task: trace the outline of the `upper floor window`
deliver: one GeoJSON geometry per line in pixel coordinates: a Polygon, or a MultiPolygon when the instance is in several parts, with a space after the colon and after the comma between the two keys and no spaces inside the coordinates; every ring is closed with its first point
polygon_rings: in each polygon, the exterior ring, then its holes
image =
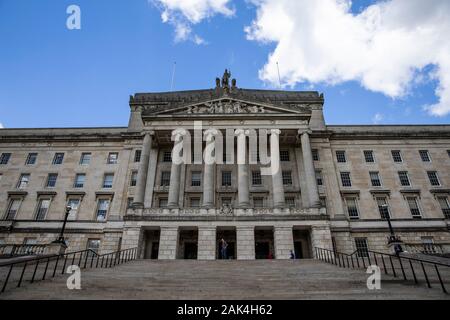
{"type": "Polygon", "coordinates": [[[376,200],[379,212],[382,219],[386,219],[391,216],[390,215],[388,203],[386,197],[377,197],[376,200]]]}
{"type": "Polygon", "coordinates": [[[350,219],[359,219],[359,213],[357,203],[357,199],[354,197],[348,197],[347,199],[346,197],[346,202],[348,214],[350,219]]]}
{"type": "Polygon", "coordinates": [[[253,171],[252,174],[252,185],[262,185],[262,180],[261,173],[258,169],[258,171],[253,171]]]}
{"type": "Polygon", "coordinates": [[[81,155],[79,164],[82,165],[89,165],[91,160],[91,153],[82,153],[81,155]]]}
{"type": "Polygon", "coordinates": [[[232,185],[231,176],[231,171],[222,171],[222,186],[230,186],[232,185]]]}
{"type": "Polygon", "coordinates": [[[110,200],[108,199],[100,199],[98,200],[96,216],[97,221],[106,221],[106,219],[110,204],[110,200]]]}
{"type": "Polygon", "coordinates": [[[63,163],[64,157],[64,153],[56,153],[54,156],[52,164],[55,165],[59,165],[63,163]]]}
{"type": "Polygon", "coordinates": [[[190,198],[190,207],[193,208],[199,208],[200,206],[200,198],[196,197],[192,197],[194,198],[190,198]]]}
{"type": "Polygon", "coordinates": [[[84,174],[76,174],[75,180],[74,183],[74,188],[82,188],[84,187],[85,179],[86,175],[84,174]]]}
{"type": "Polygon", "coordinates": [[[282,177],[283,185],[292,185],[292,175],[291,171],[282,171],[282,177]]]}
{"type": "Polygon", "coordinates": [[[409,186],[411,185],[409,177],[407,171],[401,171],[397,173],[399,174],[398,175],[400,180],[401,186],[409,186]]]}
{"type": "Polygon", "coordinates": [[[165,151],[163,154],[163,162],[172,162],[172,152],[170,151],[165,151]]]}
{"type": "Polygon", "coordinates": [[[70,198],[67,203],[67,205],[72,209],[69,211],[68,220],[74,221],[72,220],[76,220],[79,206],[81,201],[80,198],[70,198]]]}
{"type": "Polygon", "coordinates": [[[341,172],[340,174],[341,178],[341,182],[343,187],[350,187],[352,186],[350,174],[349,172],[341,172]]]}
{"type": "Polygon", "coordinates": [[[118,155],[120,155],[116,152],[111,152],[113,153],[109,153],[107,161],[107,164],[117,164],[118,162],[118,155]]]}
{"type": "Polygon", "coordinates": [[[9,161],[11,156],[11,153],[2,153],[0,157],[0,165],[4,165],[8,164],[9,161]]]}
{"type": "Polygon", "coordinates": [[[36,164],[38,154],[36,153],[29,153],[26,160],[26,165],[32,165],[36,164]]]}
{"type": "Polygon", "coordinates": [[[161,173],[161,178],[160,185],[163,186],[170,186],[170,174],[172,174],[168,171],[164,171],[162,172],[161,173]]]}
{"type": "Polygon", "coordinates": [[[286,206],[290,208],[295,207],[295,197],[286,197],[285,200],[286,206]]]}
{"type": "Polygon", "coordinates": [[[321,207],[327,208],[326,207],[326,197],[323,196],[319,198],[320,200],[321,207]]]}
{"type": "Polygon", "coordinates": [[[441,185],[440,182],[438,175],[436,171],[428,171],[427,174],[431,185],[434,186],[439,186],[441,185]]]}
{"type": "Polygon", "coordinates": [[[136,186],[137,182],[138,171],[132,171],[131,173],[130,182],[130,186],[136,186]]]}
{"type": "Polygon", "coordinates": [[[264,206],[264,198],[262,197],[254,197],[253,200],[253,204],[255,208],[263,208],[264,206]]]}
{"type": "Polygon", "coordinates": [[[48,212],[51,201],[51,199],[40,199],[38,204],[36,216],[36,220],[40,221],[45,219],[48,212]]]}
{"type": "Polygon", "coordinates": [[[440,196],[442,197],[438,197],[438,201],[442,210],[443,213],[446,219],[450,219],[450,206],[449,202],[448,197],[440,196]]]}
{"type": "Polygon", "coordinates": [[[46,185],[47,188],[52,188],[56,187],[57,180],[58,176],[58,174],[52,173],[50,174],[48,174],[46,185]]]}
{"type": "Polygon", "coordinates": [[[27,187],[29,183],[30,179],[30,174],[21,174],[19,178],[19,180],[16,187],[18,189],[23,189],[27,187]]]}
{"type": "Polygon", "coordinates": [[[142,151],[140,150],[136,150],[135,153],[134,157],[134,161],[135,163],[139,163],[141,159],[141,157],[142,151]]]}
{"type": "Polygon", "coordinates": [[[320,161],[319,153],[317,149],[312,149],[312,153],[313,161],[320,161]]]}
{"type": "Polygon", "coordinates": [[[414,197],[408,197],[406,198],[411,214],[413,218],[420,219],[421,217],[421,213],[420,208],[418,203],[418,199],[415,195],[414,197]]]}
{"type": "Polygon", "coordinates": [[[197,171],[193,171],[191,174],[191,186],[201,186],[201,172],[197,171]]]}
{"type": "Polygon", "coordinates": [[[373,187],[381,187],[381,180],[379,174],[379,172],[370,172],[369,175],[370,175],[371,183],[373,187]]]}
{"type": "Polygon", "coordinates": [[[428,150],[420,150],[419,153],[422,161],[425,162],[431,162],[431,160],[428,150]]]}
{"type": "Polygon", "coordinates": [[[372,150],[365,150],[364,152],[364,156],[366,163],[373,163],[375,162],[374,153],[372,150]]]}
{"type": "Polygon", "coordinates": [[[401,151],[399,150],[393,150],[391,151],[392,157],[394,162],[399,163],[403,162],[402,155],[401,156],[401,151]]]}
{"type": "Polygon", "coordinates": [[[113,184],[114,176],[114,174],[105,174],[104,177],[103,184],[103,188],[112,188],[113,184]]]}
{"type": "Polygon", "coordinates": [[[231,205],[232,203],[232,198],[230,197],[222,197],[221,199],[222,205],[231,205]]]}
{"type": "Polygon", "coordinates": [[[355,244],[358,256],[359,257],[368,257],[369,254],[368,249],[368,243],[367,238],[355,238],[355,244]]]}
{"type": "Polygon", "coordinates": [[[336,158],[338,163],[345,163],[346,161],[346,155],[345,151],[336,151],[336,158]]]}
{"type": "Polygon", "coordinates": [[[127,200],[127,208],[132,208],[133,206],[134,198],[132,197],[128,197],[127,200]]]}
{"type": "Polygon", "coordinates": [[[318,170],[315,171],[315,172],[317,184],[318,186],[322,186],[323,184],[323,180],[322,171],[318,170]]]}
{"type": "Polygon", "coordinates": [[[160,208],[166,208],[168,205],[168,198],[159,198],[159,203],[158,203],[160,208]]]}
{"type": "Polygon", "coordinates": [[[290,155],[289,150],[280,150],[280,161],[284,161],[286,162],[290,161],[290,155]]]}
{"type": "Polygon", "coordinates": [[[14,220],[17,214],[22,201],[22,199],[11,199],[9,202],[8,208],[7,210],[5,219],[8,220],[14,220]]]}

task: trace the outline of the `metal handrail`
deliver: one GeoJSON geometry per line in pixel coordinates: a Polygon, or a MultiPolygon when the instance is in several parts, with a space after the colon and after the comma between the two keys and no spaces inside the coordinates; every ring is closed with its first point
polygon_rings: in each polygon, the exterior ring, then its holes
{"type": "MultiPolygon", "coordinates": [[[[381,263],[385,274],[389,274],[389,266],[394,277],[397,277],[396,269],[394,265],[394,261],[398,261],[404,280],[407,281],[408,279],[403,262],[407,263],[409,265],[412,275],[415,284],[419,284],[418,274],[423,274],[426,283],[428,288],[432,288],[429,275],[426,270],[425,265],[432,265],[441,287],[442,291],[447,294],[448,293],[438,267],[450,267],[450,265],[448,264],[401,255],[397,255],[370,250],[364,250],[367,256],[356,257],[357,267],[355,267],[353,256],[358,250],[352,253],[351,255],[324,248],[315,247],[316,258],[319,260],[346,268],[361,268],[359,261],[362,259],[362,266],[366,268],[365,258],[368,260],[368,265],[376,265],[380,267],[379,262],[381,263]],[[421,265],[420,268],[419,273],[414,270],[413,262],[421,265]],[[370,260],[370,255],[372,254],[373,261],[370,260]],[[381,262],[377,259],[377,254],[379,259],[381,258],[381,262]]],[[[450,269],[447,269],[450,273],[450,269]]]]}
{"type": "Polygon", "coordinates": [[[137,247],[112,252],[100,255],[91,249],[82,250],[78,251],[61,254],[48,255],[15,261],[1,265],[0,268],[9,268],[0,291],[1,294],[5,291],[11,276],[14,267],[21,267],[20,277],[17,284],[17,287],[21,287],[27,267],[31,265],[34,265],[32,277],[30,283],[35,283],[38,267],[42,261],[45,265],[45,269],[41,280],[45,280],[47,275],[50,262],[55,260],[55,264],[51,273],[52,279],[57,274],[59,261],[64,261],[63,262],[60,274],[64,274],[66,269],[66,265],[77,265],[80,269],[83,268],[97,268],[108,268],[137,259],[137,247]]]}

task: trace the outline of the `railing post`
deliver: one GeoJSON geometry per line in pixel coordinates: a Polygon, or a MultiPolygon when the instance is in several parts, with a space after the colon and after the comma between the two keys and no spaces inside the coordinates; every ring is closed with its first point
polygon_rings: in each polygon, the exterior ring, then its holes
{"type": "Polygon", "coordinates": [[[48,266],[50,259],[51,258],[47,258],[47,261],[43,276],[42,280],[45,280],[46,275],[48,267],[48,266]]]}
{"type": "Polygon", "coordinates": [[[21,274],[17,287],[20,287],[22,282],[26,267],[27,267],[27,263],[26,261],[22,270],[21,274]]]}
{"type": "Polygon", "coordinates": [[[385,274],[388,274],[387,268],[386,267],[384,257],[382,253],[381,257],[382,261],[385,274]]]}
{"type": "Polygon", "coordinates": [[[32,278],[30,282],[31,283],[35,282],[34,281],[37,270],[39,264],[39,260],[37,260],[34,270],[32,278]]]}
{"type": "Polygon", "coordinates": [[[60,256],[58,255],[55,265],[54,272],[53,270],[52,278],[55,277],[56,272],[59,261],[60,256]]]}
{"type": "Polygon", "coordinates": [[[404,270],[403,264],[401,260],[401,258],[402,257],[398,256],[399,261],[402,272],[404,279],[405,280],[407,280],[406,274],[404,270]]]}
{"type": "Polygon", "coordinates": [[[80,258],[78,264],[78,266],[81,270],[81,264],[83,253],[84,252],[80,252],[80,258]]]}
{"type": "Polygon", "coordinates": [[[394,265],[392,260],[392,256],[390,254],[389,256],[391,267],[392,268],[394,277],[397,277],[394,265]]]}
{"type": "Polygon", "coordinates": [[[409,259],[409,262],[413,276],[415,283],[418,284],[418,282],[413,266],[411,259],[409,259]]]}
{"type": "Polygon", "coordinates": [[[444,293],[447,293],[447,291],[442,280],[440,273],[439,272],[438,267],[435,263],[434,267],[435,265],[435,269],[438,276],[438,278],[440,282],[440,284],[444,293]]]}
{"type": "Polygon", "coordinates": [[[421,262],[422,269],[424,274],[424,276],[426,280],[428,288],[431,288],[431,285],[425,269],[423,262],[421,262]]]}
{"type": "MultiPolygon", "coordinates": [[[[86,253],[84,265],[84,269],[86,269],[87,263],[87,261],[89,257],[89,251],[86,251],[86,253]]],[[[81,269],[81,266],[80,267],[81,269]]]]}
{"type": "Polygon", "coordinates": [[[3,293],[5,290],[11,274],[12,270],[14,265],[12,263],[11,265],[6,278],[1,291],[3,293]]]}
{"type": "Polygon", "coordinates": [[[68,256],[67,254],[63,255],[65,256],[64,262],[61,274],[64,274],[65,272],[66,265],[67,263],[68,256]]]}

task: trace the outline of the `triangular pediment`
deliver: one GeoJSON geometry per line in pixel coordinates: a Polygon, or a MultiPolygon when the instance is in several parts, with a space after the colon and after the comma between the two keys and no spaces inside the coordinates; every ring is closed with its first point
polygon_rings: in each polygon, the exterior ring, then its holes
{"type": "Polygon", "coordinates": [[[241,114],[243,115],[248,114],[302,114],[310,112],[306,106],[279,106],[267,103],[247,101],[229,97],[222,97],[224,98],[215,99],[186,105],[174,108],[166,109],[168,108],[160,108],[152,110],[147,110],[150,115],[192,115],[203,114],[207,115],[214,114],[224,115],[241,114]]]}

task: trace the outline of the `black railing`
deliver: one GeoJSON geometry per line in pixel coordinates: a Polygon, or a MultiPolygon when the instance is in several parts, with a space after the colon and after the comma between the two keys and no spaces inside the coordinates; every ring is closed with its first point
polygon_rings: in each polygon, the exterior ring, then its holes
{"type": "Polygon", "coordinates": [[[26,244],[14,245],[16,244],[7,244],[3,245],[0,245],[0,256],[7,257],[13,257],[31,255],[40,255],[45,254],[46,249],[47,247],[46,245],[26,244]]]}
{"type": "Polygon", "coordinates": [[[345,268],[366,268],[371,265],[377,265],[384,274],[396,277],[401,277],[406,281],[413,281],[416,285],[425,283],[428,288],[432,288],[435,285],[439,285],[444,293],[448,293],[445,284],[450,278],[450,265],[434,261],[410,257],[401,254],[399,255],[390,254],[369,250],[358,250],[351,254],[347,254],[327,249],[315,247],[315,253],[317,259],[345,268]]]}
{"type": "Polygon", "coordinates": [[[67,266],[76,265],[81,269],[92,268],[109,268],[137,259],[137,247],[123,250],[100,255],[90,249],[58,255],[50,255],[12,262],[0,265],[0,294],[9,288],[20,287],[25,283],[32,283],[54,277],[59,274],[65,274],[67,266]]]}

